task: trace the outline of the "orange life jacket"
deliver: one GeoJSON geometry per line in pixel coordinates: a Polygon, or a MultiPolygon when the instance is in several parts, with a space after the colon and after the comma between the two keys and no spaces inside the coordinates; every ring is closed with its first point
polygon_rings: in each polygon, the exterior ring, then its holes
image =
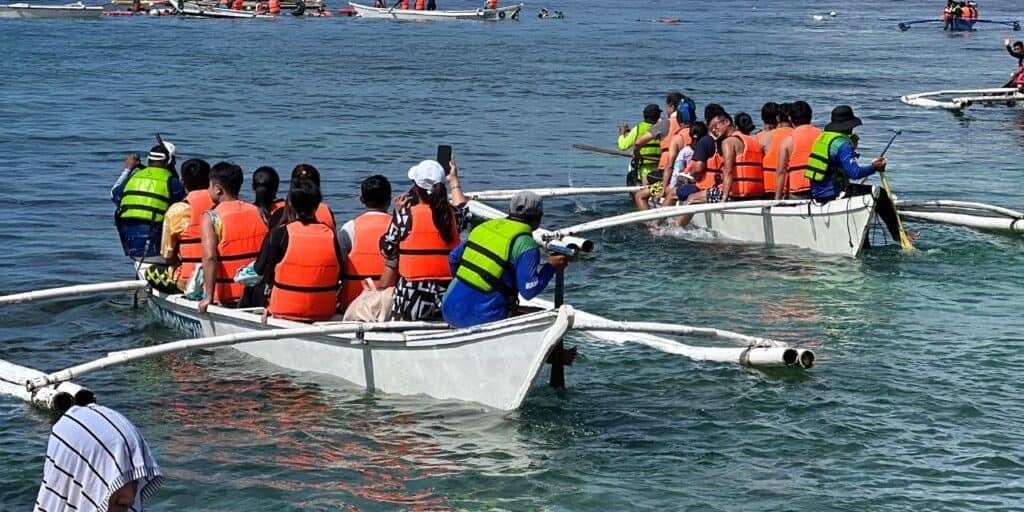
{"type": "Polygon", "coordinates": [[[188,281],[194,273],[197,266],[202,263],[201,224],[202,215],[207,211],[215,208],[207,189],[189,192],[185,199],[190,209],[190,219],[188,227],[178,236],[178,259],[180,263],[178,269],[178,279],[183,282],[188,281]]]}
{"type": "Polygon", "coordinates": [[[446,244],[434,225],[429,205],[421,203],[410,208],[412,226],[407,238],[399,243],[399,274],[408,281],[439,280],[448,280],[452,278],[448,262],[448,255],[460,242],[454,217],[451,222],[452,241],[446,244]]]}
{"type": "Polygon", "coordinates": [[[415,5],[415,9],[418,10],[424,10],[425,8],[425,0],[416,0],[415,5]]]}
{"type": "Polygon", "coordinates": [[[810,180],[804,174],[814,143],[821,134],[821,130],[809,124],[804,124],[793,129],[793,150],[790,157],[786,175],[786,182],[784,186],[784,193],[790,194],[811,190],[810,180]]]}
{"type": "Polygon", "coordinates": [[[762,148],[755,138],[738,131],[732,136],[741,140],[744,146],[743,154],[737,155],[733,170],[732,183],[730,193],[730,198],[742,199],[749,198],[759,198],[764,195],[764,186],[762,168],[764,155],[762,148]]]}
{"type": "Polygon", "coordinates": [[[489,9],[497,9],[498,5],[498,0],[487,0],[486,4],[486,8],[489,9]]]}
{"type": "Polygon", "coordinates": [[[663,171],[672,167],[672,162],[668,161],[670,155],[669,151],[672,139],[683,127],[678,123],[677,116],[673,115],[670,118],[670,127],[668,133],[660,142],[661,154],[658,166],[658,169],[663,171]]]}
{"type": "Polygon", "coordinates": [[[400,9],[407,10],[409,9],[409,0],[402,0],[400,5],[400,9]]]}
{"type": "MultiPolygon", "coordinates": [[[[708,159],[705,164],[705,172],[698,179],[695,184],[699,189],[704,190],[717,186],[721,183],[721,169],[723,160],[720,154],[716,152],[713,156],[708,159]]],[[[695,161],[691,161],[691,165],[688,168],[688,172],[691,167],[695,165],[695,161]]]]}
{"type": "Polygon", "coordinates": [[[354,226],[351,249],[344,263],[344,273],[342,279],[341,306],[346,307],[363,292],[362,282],[367,278],[371,278],[376,286],[385,268],[384,258],[381,254],[379,240],[385,234],[392,220],[391,215],[379,212],[369,212],[356,217],[353,222],[354,226]]]}
{"type": "Polygon", "coordinates": [[[763,185],[766,194],[773,195],[776,188],[776,173],[778,154],[783,140],[792,134],[793,127],[780,127],[771,131],[770,145],[765,152],[762,168],[763,174],[763,185]]]}
{"type": "MultiPolygon", "coordinates": [[[[222,230],[218,246],[218,263],[216,271],[216,283],[214,301],[223,304],[233,304],[241,298],[244,286],[234,282],[234,277],[239,269],[253,261],[258,256],[264,239],[268,231],[258,208],[251,204],[240,200],[235,200],[220,204],[214,210],[221,219],[222,230]]],[[[208,279],[212,276],[204,276],[208,279]]]]}
{"type": "Polygon", "coordinates": [[[231,7],[234,10],[243,10],[244,6],[244,4],[243,0],[234,0],[231,7]]]}
{"type": "Polygon", "coordinates": [[[321,202],[318,207],[315,213],[315,217],[317,221],[327,226],[332,230],[336,229],[336,226],[332,211],[330,209],[327,205],[321,202]]]}
{"type": "Polygon", "coordinates": [[[320,321],[329,320],[337,310],[338,277],[341,269],[336,250],[336,236],[334,230],[321,223],[304,224],[297,221],[287,224],[288,242],[284,257],[275,267],[271,293],[268,308],[269,313],[275,317],[301,321],[320,321]]]}
{"type": "Polygon", "coordinates": [[[280,4],[280,0],[269,0],[269,12],[272,14],[279,14],[281,9],[280,4]]]}

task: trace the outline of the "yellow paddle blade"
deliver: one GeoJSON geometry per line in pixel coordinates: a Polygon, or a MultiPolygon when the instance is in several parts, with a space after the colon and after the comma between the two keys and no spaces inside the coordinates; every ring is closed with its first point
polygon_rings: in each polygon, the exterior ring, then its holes
{"type": "Polygon", "coordinates": [[[898,212],[895,208],[895,202],[891,190],[884,172],[880,172],[879,175],[884,189],[889,199],[893,206],[895,212],[897,225],[900,237],[901,248],[905,251],[909,251],[914,250],[914,248],[904,229],[898,212]]]}

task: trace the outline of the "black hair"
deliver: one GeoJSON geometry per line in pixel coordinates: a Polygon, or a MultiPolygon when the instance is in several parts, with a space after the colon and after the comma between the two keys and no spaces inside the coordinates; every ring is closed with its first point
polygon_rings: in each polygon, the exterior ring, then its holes
{"type": "Polygon", "coordinates": [[[314,219],[317,210],[322,200],[322,194],[318,185],[310,178],[299,177],[293,180],[288,195],[288,203],[297,215],[299,219],[314,219]]]}
{"type": "Polygon", "coordinates": [[[181,180],[184,187],[189,191],[203,190],[209,187],[209,183],[210,165],[205,161],[201,159],[189,159],[182,164],[181,171],[181,180]]]}
{"type": "Polygon", "coordinates": [[[811,107],[807,102],[800,100],[791,103],[790,118],[794,126],[798,126],[808,124],[811,122],[813,114],[811,107]]]}
{"type": "Polygon", "coordinates": [[[433,223],[444,242],[451,243],[458,235],[452,227],[453,212],[448,200],[447,191],[446,187],[442,181],[434,184],[432,188],[429,192],[415,184],[413,185],[412,190],[415,194],[419,202],[427,203],[431,210],[433,223]]]}
{"type": "Polygon", "coordinates": [[[762,106],[761,111],[762,122],[766,125],[776,123],[777,118],[779,118],[779,106],[776,102],[768,101],[762,106]]]}
{"type": "Polygon", "coordinates": [[[1017,41],[1012,44],[1013,47],[1024,46],[1024,41],[1017,41]]]}
{"type": "Polygon", "coordinates": [[[792,108],[792,103],[783,103],[779,105],[778,112],[778,122],[789,122],[790,117],[792,108]]]}
{"type": "Polygon", "coordinates": [[[280,181],[279,175],[274,168],[267,166],[261,166],[254,171],[252,178],[252,185],[254,192],[254,199],[253,204],[262,210],[265,215],[269,217],[270,212],[273,210],[276,197],[279,189],[280,181]]]}
{"type": "Polygon", "coordinates": [[[301,177],[309,178],[319,187],[321,184],[321,179],[319,171],[314,166],[305,163],[301,163],[294,167],[291,176],[291,180],[293,181],[301,177]]]}
{"type": "Polygon", "coordinates": [[[743,133],[749,136],[754,130],[756,128],[750,115],[744,112],[736,113],[735,120],[735,124],[737,128],[743,133]]]}
{"type": "Polygon", "coordinates": [[[685,96],[681,92],[677,91],[670,91],[666,97],[666,105],[671,105],[674,107],[678,108],[678,104],[683,100],[685,96]]]}
{"type": "Polygon", "coordinates": [[[706,123],[702,121],[694,121],[690,126],[690,135],[692,144],[696,144],[696,142],[705,136],[708,135],[709,131],[706,123]]]}
{"type": "Polygon", "coordinates": [[[710,103],[705,106],[704,112],[704,117],[705,123],[708,123],[714,118],[721,114],[726,114],[725,109],[721,105],[714,103],[710,103]]]}
{"type": "Polygon", "coordinates": [[[723,110],[712,117],[711,120],[718,119],[723,119],[727,121],[731,124],[735,125],[733,117],[723,110]]]}
{"type": "Polygon", "coordinates": [[[366,207],[377,209],[385,208],[391,199],[392,191],[391,185],[387,178],[381,175],[373,175],[362,181],[361,188],[361,196],[366,207]]]}
{"type": "Polygon", "coordinates": [[[244,174],[242,168],[234,163],[222,161],[214,165],[211,169],[209,175],[210,182],[215,183],[223,187],[228,194],[237,197],[241,189],[244,179],[244,174]]]}
{"type": "Polygon", "coordinates": [[[147,164],[151,166],[157,163],[165,164],[169,165],[172,159],[169,150],[162,144],[155,144],[150,150],[150,154],[154,153],[167,155],[167,158],[159,159],[152,159],[152,161],[147,157],[147,164]]]}

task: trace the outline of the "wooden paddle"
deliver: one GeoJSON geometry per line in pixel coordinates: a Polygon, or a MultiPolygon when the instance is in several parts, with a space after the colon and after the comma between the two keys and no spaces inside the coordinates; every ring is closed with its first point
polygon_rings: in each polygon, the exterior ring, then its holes
{"type": "MultiPolygon", "coordinates": [[[[634,154],[629,152],[610,149],[595,146],[580,144],[573,144],[572,147],[579,150],[610,155],[634,158],[634,154]]],[[[646,156],[642,156],[640,158],[650,161],[659,161],[660,157],[646,156]]]]}
{"type": "MultiPolygon", "coordinates": [[[[879,171],[879,175],[883,188],[886,193],[889,200],[892,205],[895,216],[900,239],[900,243],[902,250],[907,251],[915,250],[902,225],[898,210],[896,209],[894,197],[892,193],[886,177],[885,171],[879,171]]],[[[892,136],[878,158],[884,158],[884,156],[893,143],[896,137],[901,134],[901,130],[896,130],[892,136]]]]}

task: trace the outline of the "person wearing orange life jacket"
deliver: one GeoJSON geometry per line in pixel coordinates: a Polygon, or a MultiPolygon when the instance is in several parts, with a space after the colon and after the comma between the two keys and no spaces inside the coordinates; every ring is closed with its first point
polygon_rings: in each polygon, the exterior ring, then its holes
{"type": "Polygon", "coordinates": [[[346,309],[350,303],[364,291],[364,283],[367,278],[373,280],[375,287],[380,289],[395,286],[398,276],[397,261],[393,261],[390,267],[385,267],[385,260],[380,251],[380,240],[390,226],[392,217],[388,212],[391,201],[392,190],[390,182],[383,175],[373,175],[362,181],[360,200],[365,207],[365,211],[355,218],[345,223],[338,231],[338,241],[344,261],[341,292],[339,296],[341,309],[346,309]]]}
{"type": "MultiPolygon", "coordinates": [[[[689,164],[685,167],[683,172],[690,175],[695,182],[681,185],[677,187],[676,193],[678,200],[687,201],[696,194],[718,194],[714,190],[721,180],[721,155],[719,155],[715,138],[709,131],[693,143],[693,153],[689,164]]],[[[719,104],[711,103],[704,108],[704,121],[707,126],[713,118],[726,112],[719,104]]],[[[690,222],[684,216],[679,221],[690,222]]]]}
{"type": "Polygon", "coordinates": [[[226,162],[220,162],[211,168],[209,192],[214,208],[201,217],[202,265],[204,276],[204,296],[198,305],[199,313],[204,314],[210,304],[215,303],[226,306],[234,306],[241,297],[244,286],[233,281],[238,270],[251,262],[257,257],[268,230],[257,207],[237,198],[245,176],[238,165],[226,162]]]}
{"type": "Polygon", "coordinates": [[[485,5],[485,9],[497,9],[498,7],[498,0],[486,0],[485,5]]]}
{"type": "Polygon", "coordinates": [[[334,230],[316,220],[314,214],[321,197],[321,192],[312,180],[300,177],[290,188],[288,202],[296,212],[296,219],[271,231],[263,242],[253,270],[263,277],[269,288],[269,300],[263,316],[264,324],[268,316],[306,322],[331,320],[337,310],[337,296],[343,264],[343,259],[334,230]]]}
{"type": "MultiPolygon", "coordinates": [[[[763,158],[762,149],[755,139],[738,129],[731,116],[723,112],[714,116],[709,124],[709,130],[719,142],[721,149],[721,183],[691,194],[686,198],[686,204],[696,204],[726,202],[731,199],[749,199],[763,196],[763,180],[761,169],[763,158]]],[[[686,226],[692,219],[692,213],[677,218],[678,226],[686,226]]],[[[747,119],[750,115],[743,114],[747,119]]]]}
{"type": "Polygon", "coordinates": [[[269,226],[272,215],[285,206],[285,200],[278,198],[277,195],[279,190],[280,180],[279,176],[274,168],[267,166],[261,166],[254,171],[252,178],[252,186],[254,193],[253,205],[257,207],[260,211],[269,226]]]}
{"type": "Polygon", "coordinates": [[[454,159],[450,163],[450,173],[446,176],[443,168],[437,161],[425,160],[409,169],[408,175],[413,185],[408,195],[403,194],[396,198],[393,219],[380,243],[381,252],[391,266],[397,262],[399,277],[397,281],[389,320],[442,320],[441,300],[452,278],[447,256],[460,242],[459,233],[468,226],[469,214],[466,198],[462,192],[454,159]],[[452,202],[449,203],[445,181],[451,186],[452,202]]]}
{"type": "Polygon", "coordinates": [[[804,174],[814,143],[822,131],[818,128],[814,127],[811,123],[813,113],[809,104],[803,101],[795,101],[790,108],[790,122],[794,127],[791,134],[780,143],[777,154],[774,195],[774,199],[779,200],[785,198],[811,198],[811,184],[804,174]]]}
{"type": "Polygon", "coordinates": [[[784,140],[792,134],[793,129],[790,119],[792,104],[786,103],[778,106],[775,128],[764,134],[761,144],[765,152],[762,164],[762,178],[765,195],[770,197],[774,195],[776,187],[776,169],[779,150],[784,140]]]}
{"type": "Polygon", "coordinates": [[[415,5],[415,10],[425,10],[426,6],[426,4],[425,0],[416,0],[415,5]]]}
{"type": "Polygon", "coordinates": [[[770,101],[763,104],[761,109],[762,125],[762,129],[757,132],[754,136],[762,147],[768,147],[769,145],[765,140],[768,133],[777,128],[780,104],[770,101]]]}
{"type": "Polygon", "coordinates": [[[181,167],[181,179],[186,191],[185,199],[170,206],[164,216],[160,252],[167,264],[154,264],[146,272],[146,278],[154,288],[170,293],[180,293],[200,262],[202,255],[200,232],[200,216],[214,206],[208,192],[210,165],[201,159],[191,159],[184,162],[181,167]]]}
{"type": "Polygon", "coordinates": [[[400,9],[404,10],[408,10],[410,6],[410,4],[409,0],[401,0],[399,6],[400,9]]]}
{"type": "MultiPolygon", "coordinates": [[[[322,189],[321,183],[320,172],[312,165],[303,163],[296,166],[293,170],[291,176],[291,183],[300,178],[307,178],[313,180],[317,187],[322,189]]],[[[281,224],[294,220],[294,214],[286,204],[284,208],[280,208],[273,212],[268,223],[270,230],[281,224]]],[[[332,230],[336,229],[336,225],[333,211],[321,200],[315,215],[318,221],[330,227],[332,230]]]]}
{"type": "Polygon", "coordinates": [[[236,10],[240,10],[238,11],[244,10],[244,4],[243,0],[233,0],[232,4],[231,5],[231,9],[236,10]]]}
{"type": "Polygon", "coordinates": [[[648,173],[646,180],[650,188],[650,195],[660,201],[665,195],[665,183],[672,184],[672,164],[678,152],[689,143],[689,124],[693,122],[695,114],[693,102],[679,91],[671,91],[666,95],[665,114],[644,133],[638,137],[633,145],[633,151],[640,155],[652,141],[659,140],[660,155],[657,167],[657,171],[648,173]]]}
{"type": "Polygon", "coordinates": [[[281,13],[281,7],[280,0],[268,0],[268,12],[275,15],[281,13]]]}

